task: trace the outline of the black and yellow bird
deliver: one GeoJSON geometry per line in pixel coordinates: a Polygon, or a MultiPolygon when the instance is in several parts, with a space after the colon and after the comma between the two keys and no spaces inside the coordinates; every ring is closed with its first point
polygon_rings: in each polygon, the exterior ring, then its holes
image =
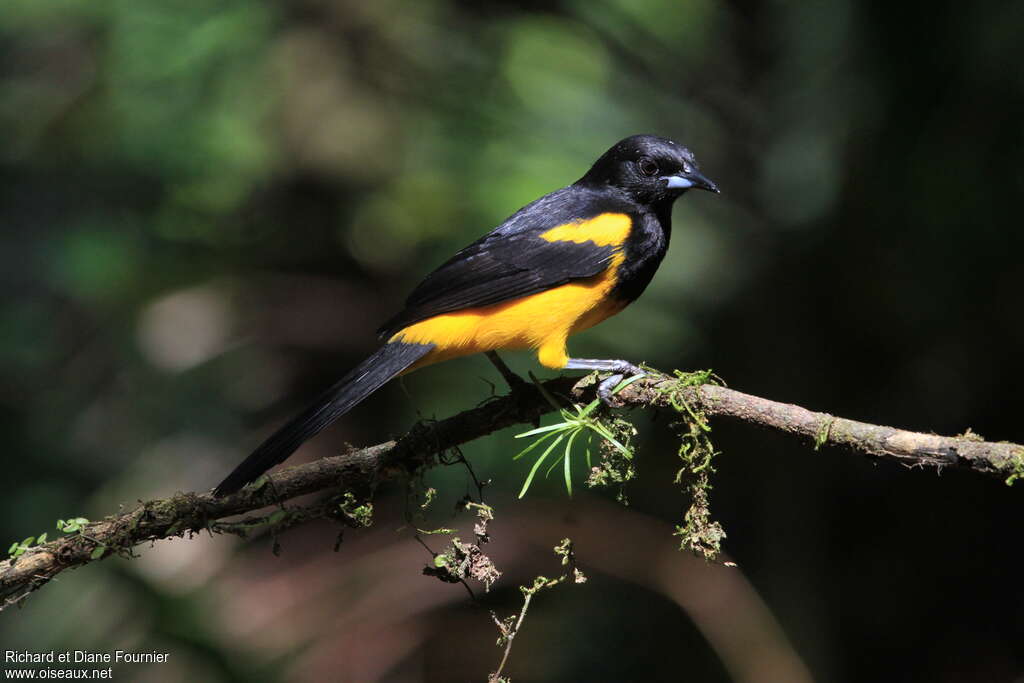
{"type": "Polygon", "coordinates": [[[673,141],[650,135],[636,135],[620,141],[601,156],[580,180],[528,204],[486,235],[465,248],[425,278],[408,298],[404,309],[379,329],[384,346],[325,392],[310,408],[298,414],[267,439],[215,488],[215,495],[233,493],[291,455],[295,450],[394,377],[443,360],[485,351],[499,365],[495,351],[501,349],[536,349],[539,362],[548,368],[608,371],[614,374],[601,383],[598,394],[607,402],[611,390],[625,375],[643,372],[627,361],[571,358],[565,346],[569,335],[589,328],[622,310],[646,289],[669,245],[672,203],[690,188],[719,192],[715,184],[700,173],[691,151],[673,141]]]}

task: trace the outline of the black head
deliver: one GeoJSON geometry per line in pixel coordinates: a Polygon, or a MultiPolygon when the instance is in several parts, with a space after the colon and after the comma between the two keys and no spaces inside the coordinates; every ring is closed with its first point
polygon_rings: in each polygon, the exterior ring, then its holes
{"type": "Polygon", "coordinates": [[[636,135],[621,140],[598,159],[588,172],[577,184],[591,186],[610,186],[626,192],[636,201],[646,204],[655,204],[667,201],[671,202],[691,188],[703,189],[717,193],[719,189],[712,181],[701,174],[692,153],[686,148],[670,140],[652,135],[636,135]]]}

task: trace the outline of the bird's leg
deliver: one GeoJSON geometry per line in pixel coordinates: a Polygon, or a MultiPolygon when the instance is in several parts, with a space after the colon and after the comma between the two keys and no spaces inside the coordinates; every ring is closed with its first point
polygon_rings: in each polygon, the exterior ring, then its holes
{"type": "Polygon", "coordinates": [[[633,364],[623,360],[583,359],[570,358],[564,367],[568,369],[607,371],[615,373],[599,383],[597,391],[598,398],[607,406],[612,406],[612,390],[627,376],[641,376],[647,374],[644,370],[633,364]]]}
{"type": "Polygon", "coordinates": [[[510,390],[514,391],[525,386],[527,382],[509,368],[506,364],[494,350],[484,352],[486,356],[497,369],[509,386],[510,390]]]}

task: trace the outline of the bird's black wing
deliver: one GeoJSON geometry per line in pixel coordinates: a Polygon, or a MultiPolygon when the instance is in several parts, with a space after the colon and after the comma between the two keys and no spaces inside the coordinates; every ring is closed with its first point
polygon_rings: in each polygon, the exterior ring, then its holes
{"type": "Polygon", "coordinates": [[[587,219],[609,212],[630,212],[631,208],[621,200],[575,186],[571,186],[550,194],[526,206],[492,231],[464,249],[426,277],[408,297],[404,310],[381,327],[379,334],[386,339],[405,327],[434,316],[466,309],[490,305],[533,294],[577,280],[594,276],[604,272],[620,245],[598,245],[593,242],[549,241],[540,236],[556,226],[587,219]]]}

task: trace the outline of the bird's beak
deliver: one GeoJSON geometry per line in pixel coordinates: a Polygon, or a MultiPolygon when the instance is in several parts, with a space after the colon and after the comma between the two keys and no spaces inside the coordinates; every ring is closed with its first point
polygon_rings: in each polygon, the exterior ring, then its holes
{"type": "Polygon", "coordinates": [[[685,189],[694,188],[706,190],[716,193],[720,192],[718,186],[712,181],[697,171],[694,171],[689,173],[680,175],[663,177],[667,182],[666,187],[670,189],[685,189]]]}

